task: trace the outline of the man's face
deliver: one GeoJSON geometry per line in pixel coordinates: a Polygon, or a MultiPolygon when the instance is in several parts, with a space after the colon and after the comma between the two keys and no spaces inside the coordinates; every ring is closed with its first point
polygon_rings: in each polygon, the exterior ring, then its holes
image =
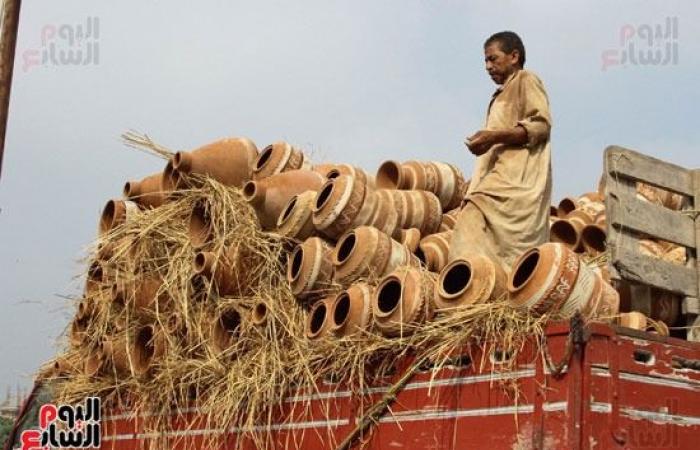
{"type": "Polygon", "coordinates": [[[486,69],[492,79],[495,83],[500,85],[504,83],[508,77],[510,75],[519,69],[518,61],[519,59],[519,52],[516,50],[510,53],[503,52],[499,42],[494,42],[485,47],[485,63],[486,69]]]}

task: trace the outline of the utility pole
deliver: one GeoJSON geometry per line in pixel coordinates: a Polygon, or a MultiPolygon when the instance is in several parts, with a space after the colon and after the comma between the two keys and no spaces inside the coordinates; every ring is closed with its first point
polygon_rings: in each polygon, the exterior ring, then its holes
{"type": "Polygon", "coordinates": [[[0,0],[2,3],[2,11],[0,29],[0,177],[2,172],[2,164],[4,152],[11,88],[15,53],[21,0],[0,0]]]}

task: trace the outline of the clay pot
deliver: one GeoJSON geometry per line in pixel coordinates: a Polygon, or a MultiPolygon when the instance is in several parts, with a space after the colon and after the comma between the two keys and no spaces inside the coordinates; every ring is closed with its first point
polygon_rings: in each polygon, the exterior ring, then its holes
{"type": "Polygon", "coordinates": [[[578,256],[563,244],[548,243],[526,251],[515,263],[508,281],[509,300],[514,307],[529,309],[532,313],[540,315],[551,312],[566,318],[572,317],[576,311],[580,311],[585,317],[592,318],[600,317],[610,319],[619,309],[619,294],[587,265],[581,262],[578,256]]]}
{"type": "Polygon", "coordinates": [[[102,348],[104,355],[104,359],[109,362],[116,373],[122,375],[130,372],[131,368],[128,351],[126,335],[122,334],[123,335],[114,336],[107,338],[102,342],[102,348]]]}
{"type": "Polygon", "coordinates": [[[458,207],[463,199],[464,179],[460,171],[452,165],[440,162],[429,162],[409,161],[402,164],[395,161],[386,161],[379,168],[376,178],[377,187],[385,189],[419,190],[431,192],[437,196],[443,209],[448,210],[458,207]]]}
{"type": "Polygon", "coordinates": [[[550,227],[550,242],[561,243],[578,252],[583,251],[583,247],[581,239],[581,235],[584,227],[593,223],[593,219],[588,215],[580,210],[573,210],[563,219],[556,220],[550,227]]]}
{"type": "Polygon", "coordinates": [[[575,198],[571,197],[564,197],[559,203],[557,207],[558,211],[558,217],[566,217],[570,213],[575,210],[577,206],[577,202],[575,198]]]}
{"type": "Polygon", "coordinates": [[[85,291],[85,296],[94,296],[98,294],[98,291],[105,289],[107,285],[107,278],[102,263],[96,259],[90,265],[87,272],[85,291]]]}
{"type": "Polygon", "coordinates": [[[589,255],[596,256],[605,252],[606,250],[606,231],[604,227],[596,224],[590,224],[592,225],[587,225],[582,229],[581,236],[581,240],[584,251],[589,255]]]}
{"type": "Polygon", "coordinates": [[[141,327],[137,330],[131,351],[133,362],[134,374],[137,376],[144,376],[149,374],[165,353],[166,345],[165,336],[152,325],[148,324],[141,327]]]}
{"type": "Polygon", "coordinates": [[[634,312],[625,313],[621,313],[619,319],[619,324],[624,327],[639,330],[646,330],[648,322],[647,321],[647,317],[643,314],[639,312],[634,311],[634,312]]]}
{"type": "Polygon", "coordinates": [[[134,219],[139,212],[139,208],[136,203],[128,200],[109,200],[106,204],[102,212],[99,225],[99,233],[101,236],[106,234],[116,227],[134,219]]]}
{"type": "Polygon", "coordinates": [[[211,345],[216,353],[222,353],[230,349],[238,342],[241,326],[241,315],[234,309],[229,309],[220,313],[212,325],[210,333],[211,345]]]}
{"type": "Polygon", "coordinates": [[[94,377],[100,372],[103,367],[105,360],[105,355],[101,344],[95,348],[91,349],[88,353],[83,363],[83,373],[90,377],[94,377]]]}
{"type": "MultiPolygon", "coordinates": [[[[319,191],[315,201],[313,213],[313,223],[318,231],[332,239],[336,239],[353,226],[363,207],[368,190],[365,184],[348,175],[341,175],[327,181],[319,191]]],[[[365,210],[363,217],[370,214],[365,210]]]]}
{"type": "Polygon", "coordinates": [[[299,300],[306,301],[318,296],[330,288],[333,271],[332,254],[333,250],[332,246],[319,237],[311,237],[295,248],[288,258],[287,271],[287,279],[290,284],[292,292],[299,300]]]}
{"type": "Polygon", "coordinates": [[[681,313],[681,298],[673,293],[659,289],[651,288],[652,305],[650,313],[650,317],[655,320],[661,321],[670,326],[674,326],[680,317],[681,313]]]}
{"type": "Polygon", "coordinates": [[[499,264],[494,263],[490,258],[478,254],[474,254],[465,259],[453,261],[440,272],[436,286],[435,304],[439,310],[452,310],[474,304],[483,303],[500,298],[507,293],[507,275],[499,264]]]}
{"type": "Polygon", "coordinates": [[[82,346],[86,342],[87,338],[86,332],[88,325],[88,320],[82,319],[74,318],[71,324],[69,334],[69,339],[72,346],[76,348],[82,346]]]}
{"type": "Polygon", "coordinates": [[[174,188],[179,189],[183,187],[182,176],[193,174],[206,175],[225,185],[240,187],[251,178],[253,162],[258,154],[255,144],[247,138],[225,138],[206,145],[189,152],[183,151],[178,152],[173,156],[172,165],[176,175],[181,175],[174,180],[174,188]]]}
{"type": "Polygon", "coordinates": [[[306,318],[305,333],[308,340],[317,340],[330,335],[331,327],[333,323],[330,313],[335,297],[331,296],[318,301],[312,306],[306,318]]]}
{"type": "Polygon", "coordinates": [[[185,186],[186,178],[174,169],[172,158],[166,165],[161,175],[161,186],[163,194],[166,198],[172,197],[176,191],[176,188],[181,188],[185,186]]]}
{"type": "Polygon", "coordinates": [[[347,285],[361,278],[381,278],[399,266],[408,265],[418,266],[418,261],[407,248],[374,227],[362,226],[348,232],[340,238],[333,252],[332,260],[334,267],[334,280],[341,285],[347,285]]]}
{"type": "Polygon", "coordinates": [[[684,198],[682,195],[670,192],[663,189],[651,186],[641,182],[637,182],[637,198],[641,200],[650,202],[667,208],[673,210],[679,210],[683,207],[684,198]]]}
{"type": "Polygon", "coordinates": [[[360,333],[363,330],[368,329],[371,323],[372,316],[371,309],[371,300],[374,289],[375,288],[365,283],[355,283],[347,289],[336,296],[330,309],[331,332],[337,336],[348,336],[360,333]]]}
{"type": "Polygon", "coordinates": [[[393,191],[394,208],[403,213],[399,222],[399,228],[403,229],[416,228],[420,230],[421,234],[426,236],[434,233],[438,231],[441,221],[442,212],[439,199],[433,193],[417,190],[412,190],[408,191],[393,191]],[[396,204],[400,201],[400,205],[396,204]]]}
{"type": "Polygon", "coordinates": [[[559,211],[557,207],[553,205],[551,205],[550,208],[550,218],[559,218],[559,211]]]}
{"type": "Polygon", "coordinates": [[[577,208],[590,216],[593,219],[594,223],[600,214],[605,214],[605,210],[604,199],[601,195],[596,192],[585,194],[578,199],[577,204],[577,208]]]}
{"type": "Polygon", "coordinates": [[[329,168],[323,175],[327,177],[325,178],[332,179],[342,175],[348,175],[365,184],[372,190],[374,190],[376,185],[374,176],[370,175],[364,170],[358,167],[346,164],[336,164],[329,168]]]}
{"type": "Polygon", "coordinates": [[[387,276],[382,279],[372,298],[372,311],[377,329],[386,336],[398,336],[410,334],[414,331],[416,326],[432,319],[434,312],[434,298],[436,275],[432,273],[413,267],[401,266],[387,276]]]}
{"type": "Polygon", "coordinates": [[[452,209],[442,215],[440,226],[437,232],[442,232],[452,230],[454,229],[456,224],[458,215],[461,209],[452,209]]]}
{"type": "Polygon", "coordinates": [[[162,171],[146,177],[139,181],[127,181],[124,186],[123,193],[126,198],[137,203],[143,208],[155,208],[161,205],[165,202],[165,196],[161,185],[162,175],[162,171]]]}
{"type": "Polygon", "coordinates": [[[233,244],[218,255],[213,252],[201,252],[195,255],[193,263],[194,275],[200,275],[205,279],[214,283],[220,296],[235,295],[243,295],[249,292],[250,286],[248,280],[249,275],[254,273],[259,263],[257,255],[249,252],[241,245],[233,244]]]}
{"type": "Polygon", "coordinates": [[[405,206],[397,190],[381,189],[373,192],[373,196],[376,204],[375,209],[369,224],[390,236],[398,238],[404,220],[406,215],[405,206]]]}
{"type": "Polygon", "coordinates": [[[267,230],[274,229],[281,213],[293,197],[306,191],[318,191],[321,187],[324,180],[322,176],[310,170],[292,170],[267,177],[258,181],[250,181],[243,186],[243,196],[254,209],[262,227],[267,230]]]}
{"type": "Polygon", "coordinates": [[[212,241],[214,233],[211,215],[209,205],[204,202],[197,202],[193,207],[188,220],[188,234],[193,248],[198,249],[203,248],[212,241]]]}
{"type": "Polygon", "coordinates": [[[135,279],[115,283],[112,289],[112,301],[117,304],[124,305],[128,303],[132,304],[136,311],[153,310],[157,307],[160,311],[165,308],[169,297],[166,292],[159,292],[163,282],[160,278],[153,276],[145,276],[135,279]]]}
{"type": "Polygon", "coordinates": [[[302,151],[293,147],[288,142],[279,141],[265,147],[257,157],[253,166],[253,180],[260,180],[287,171],[302,169],[308,169],[309,165],[302,151]]]}
{"type": "Polygon", "coordinates": [[[262,301],[258,301],[251,310],[250,319],[251,323],[255,326],[260,328],[264,328],[267,324],[270,319],[270,314],[269,309],[266,302],[262,301]]]}
{"type": "Polygon", "coordinates": [[[421,239],[421,235],[420,230],[414,228],[404,230],[400,230],[400,237],[399,242],[403,245],[408,248],[411,253],[415,253],[418,248],[421,239]]]}
{"type": "Polygon", "coordinates": [[[313,235],[316,230],[312,218],[314,204],[317,193],[316,191],[306,191],[302,193],[294,196],[287,204],[280,215],[277,221],[277,231],[280,235],[297,240],[302,241],[313,235]]]}
{"type": "Polygon", "coordinates": [[[77,361],[65,356],[57,358],[52,365],[52,371],[54,376],[63,377],[71,375],[75,375],[80,370],[80,366],[76,366],[77,361]]]}
{"type": "Polygon", "coordinates": [[[452,236],[453,230],[443,232],[430,235],[425,237],[420,241],[419,248],[416,252],[417,257],[421,260],[430,271],[435,272],[439,272],[447,265],[450,241],[452,236]]]}

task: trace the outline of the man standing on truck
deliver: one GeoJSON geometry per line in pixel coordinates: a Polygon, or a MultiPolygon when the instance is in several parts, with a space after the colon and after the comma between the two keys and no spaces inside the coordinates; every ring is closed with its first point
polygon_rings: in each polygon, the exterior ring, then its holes
{"type": "Polygon", "coordinates": [[[550,136],[551,120],[547,95],[541,81],[534,73],[523,69],[525,62],[525,49],[519,35],[509,31],[494,34],[486,40],[484,47],[486,70],[493,81],[499,86],[493,95],[488,108],[485,127],[467,138],[464,144],[477,158],[472,178],[451,240],[449,257],[451,261],[477,252],[489,257],[508,270],[516,258],[527,249],[545,243],[548,238],[548,219],[551,202],[551,171],[550,136]]]}

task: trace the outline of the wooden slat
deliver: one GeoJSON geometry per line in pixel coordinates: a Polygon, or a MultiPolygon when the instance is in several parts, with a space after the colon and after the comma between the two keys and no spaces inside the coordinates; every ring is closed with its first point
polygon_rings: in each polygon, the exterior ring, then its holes
{"type": "MultiPolygon", "coordinates": [[[[608,219],[606,228],[607,246],[610,251],[610,263],[608,264],[611,279],[616,280],[621,280],[622,278],[615,267],[614,263],[618,258],[618,250],[623,248],[634,249],[638,248],[638,243],[627,234],[612,226],[612,214],[606,214],[608,219]]],[[[611,162],[607,156],[604,161],[605,169],[605,182],[606,190],[605,201],[606,211],[613,209],[612,203],[616,196],[633,197],[636,195],[636,188],[633,182],[627,179],[613,176],[609,166],[611,162]]]]}
{"type": "Polygon", "coordinates": [[[609,196],[610,201],[606,203],[608,220],[616,227],[628,229],[695,249],[696,237],[695,223],[692,218],[677,211],[673,211],[658,205],[639,200],[635,197],[612,192],[609,196]]]}
{"type": "Polygon", "coordinates": [[[612,263],[617,270],[622,279],[637,283],[649,285],[661,289],[691,297],[698,297],[698,290],[696,269],[673,264],[662,260],[641,254],[636,249],[622,248],[614,249],[614,259],[612,263]]]}
{"type": "Polygon", "coordinates": [[[605,149],[606,172],[614,177],[628,178],[689,196],[694,196],[692,175],[690,170],[647,156],[619,146],[610,146],[605,149]]]}
{"type": "MultiPolygon", "coordinates": [[[[687,339],[690,341],[700,342],[700,300],[697,299],[700,297],[700,256],[697,248],[700,244],[700,217],[695,217],[695,224],[696,246],[695,254],[690,258],[690,262],[694,263],[694,267],[696,271],[696,281],[698,285],[698,295],[694,297],[687,297],[683,299],[682,310],[686,320],[686,325],[690,327],[687,334],[687,339]]],[[[700,210],[700,170],[697,169],[692,171],[694,191],[694,198],[693,209],[696,211],[700,210]]]]}

